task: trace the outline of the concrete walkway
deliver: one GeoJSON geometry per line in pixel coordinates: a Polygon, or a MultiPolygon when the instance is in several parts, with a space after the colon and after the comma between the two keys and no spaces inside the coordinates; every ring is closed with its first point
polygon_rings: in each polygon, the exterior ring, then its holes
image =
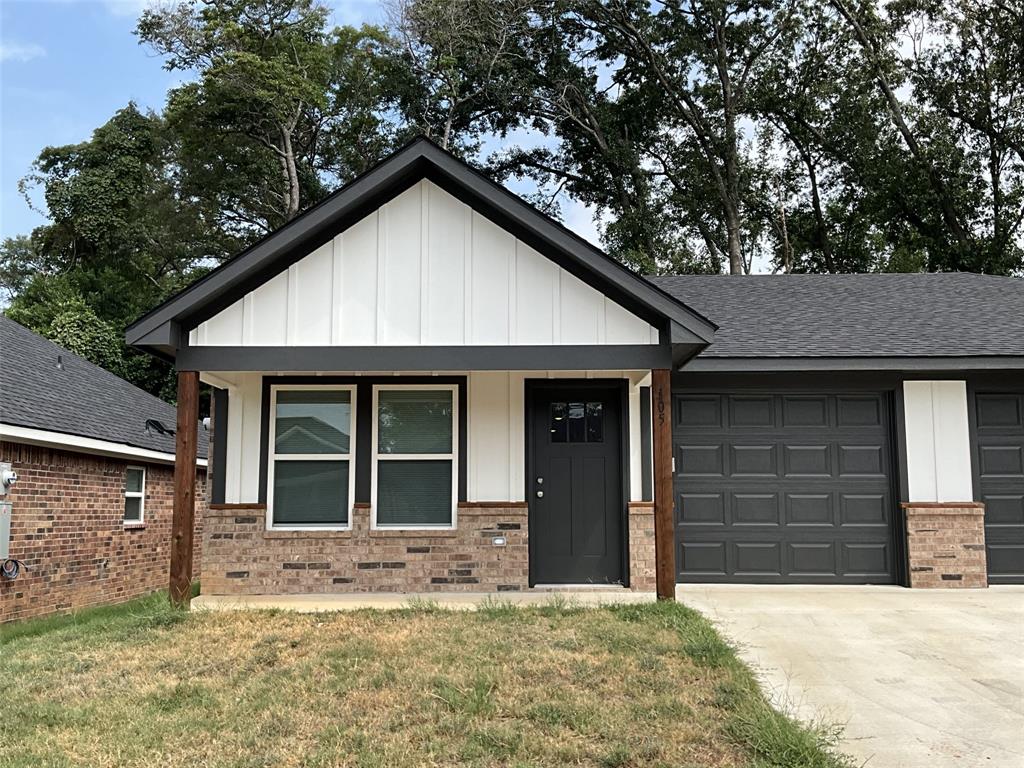
{"type": "Polygon", "coordinates": [[[655,593],[631,591],[620,587],[558,588],[532,589],[528,591],[485,594],[469,592],[444,592],[413,594],[391,593],[368,593],[327,595],[321,594],[233,596],[200,595],[191,602],[192,609],[207,610],[270,609],[309,612],[405,608],[420,602],[428,602],[442,608],[460,610],[475,610],[481,603],[492,602],[524,605],[548,605],[558,601],[566,601],[574,605],[593,605],[654,602],[655,593]]]}
{"type": "Polygon", "coordinates": [[[997,587],[984,590],[912,590],[895,587],[730,586],[679,585],[678,599],[708,615],[737,645],[744,659],[758,672],[775,703],[806,719],[817,718],[846,725],[843,749],[866,766],[909,768],[1024,768],[1024,587],[997,587]]]}

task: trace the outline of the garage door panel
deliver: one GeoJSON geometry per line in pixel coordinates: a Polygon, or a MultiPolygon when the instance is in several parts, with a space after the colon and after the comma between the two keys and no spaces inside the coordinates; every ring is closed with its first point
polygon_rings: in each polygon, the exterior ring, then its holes
{"type": "Polygon", "coordinates": [[[787,429],[799,428],[803,429],[816,427],[823,428],[830,426],[829,419],[829,405],[827,397],[821,396],[789,396],[781,398],[783,419],[781,424],[787,429]]]}
{"type": "Polygon", "coordinates": [[[840,477],[860,477],[885,478],[887,474],[887,452],[882,444],[872,445],[838,445],[838,454],[839,460],[838,473],[840,477]]]}
{"type": "Polygon", "coordinates": [[[840,525],[847,526],[877,526],[885,528],[889,526],[892,517],[888,494],[880,493],[874,494],[840,494],[840,525]]]}
{"type": "Polygon", "coordinates": [[[723,493],[684,493],[679,496],[677,509],[679,518],[684,525],[725,525],[725,502],[723,493]]]}
{"type": "Polygon", "coordinates": [[[776,477],[778,473],[776,454],[776,447],[773,443],[763,445],[732,445],[729,452],[730,462],[727,472],[730,477],[776,477]]]}
{"type": "Polygon", "coordinates": [[[991,584],[1006,583],[1019,583],[1024,581],[1024,544],[1008,544],[990,543],[987,548],[988,565],[990,570],[989,579],[991,584]]]}
{"type": "Polygon", "coordinates": [[[788,572],[793,575],[800,576],[833,577],[837,575],[836,547],[834,542],[805,543],[788,542],[787,547],[789,566],[788,572]]]}
{"type": "Polygon", "coordinates": [[[679,556],[688,563],[692,574],[704,577],[727,577],[727,550],[724,542],[705,542],[685,541],[681,542],[679,556]]]}
{"type": "Polygon", "coordinates": [[[673,397],[674,432],[678,432],[687,427],[724,427],[722,420],[721,396],[715,395],[688,395],[673,397]]]}
{"type": "Polygon", "coordinates": [[[863,397],[847,396],[840,396],[836,398],[837,408],[837,427],[846,428],[880,427],[884,424],[883,409],[883,401],[876,396],[863,397]]]}
{"type": "Polygon", "coordinates": [[[1021,396],[1011,393],[979,393],[976,397],[977,424],[979,429],[1020,428],[1024,427],[1022,420],[1024,416],[1021,396]]]}
{"type": "Polygon", "coordinates": [[[777,494],[746,494],[738,493],[732,495],[732,524],[738,526],[780,526],[779,504],[777,494]]]}
{"type": "Polygon", "coordinates": [[[992,527],[1003,526],[1024,526],[1024,493],[1020,494],[990,494],[982,496],[984,508],[986,526],[992,527]]]}
{"type": "Polygon", "coordinates": [[[892,544],[894,508],[890,476],[889,419],[886,395],[871,393],[732,393],[711,397],[691,392],[677,399],[683,409],[690,403],[703,412],[679,418],[682,427],[676,434],[677,532],[680,578],[689,581],[714,581],[892,583],[894,576],[892,544]]]}
{"type": "Polygon", "coordinates": [[[725,452],[723,444],[705,444],[701,445],[680,445],[676,446],[677,474],[682,477],[706,477],[710,476],[723,477],[726,471],[724,461],[725,452]]]}
{"type": "Polygon", "coordinates": [[[1024,479],[1024,446],[1019,445],[997,444],[996,441],[990,439],[988,443],[981,447],[979,455],[979,470],[982,478],[1017,478],[1024,479]]]}
{"type": "Polygon", "coordinates": [[[833,474],[831,453],[827,444],[820,445],[784,445],[784,475],[791,478],[816,477],[830,478],[833,474]]]}
{"type": "Polygon", "coordinates": [[[789,526],[813,526],[818,527],[835,525],[835,514],[833,502],[833,493],[805,494],[785,493],[785,523],[789,526]]]}
{"type": "Polygon", "coordinates": [[[773,399],[769,396],[731,396],[727,398],[729,406],[729,428],[770,428],[775,426],[775,411],[773,399]]]}
{"type": "Polygon", "coordinates": [[[847,576],[884,577],[889,573],[891,557],[890,552],[891,546],[887,543],[868,541],[861,542],[841,542],[841,550],[840,567],[847,576]]]}
{"type": "Polygon", "coordinates": [[[731,551],[734,561],[734,565],[731,570],[738,576],[782,576],[782,547],[780,542],[772,541],[758,541],[750,542],[732,541],[731,551]]]}

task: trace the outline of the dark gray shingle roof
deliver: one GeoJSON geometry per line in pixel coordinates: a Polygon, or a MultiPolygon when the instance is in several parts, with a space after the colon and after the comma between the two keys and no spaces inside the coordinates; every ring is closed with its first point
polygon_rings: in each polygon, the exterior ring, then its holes
{"type": "Polygon", "coordinates": [[[659,286],[720,326],[713,343],[700,356],[704,358],[723,357],[933,357],[1024,356],[1024,279],[959,273],[930,274],[863,274],[847,275],[663,276],[649,278],[659,286]]]}
{"type": "MultiPolygon", "coordinates": [[[[0,315],[0,423],[86,437],[169,453],[175,450],[173,436],[146,433],[144,426],[147,419],[155,419],[172,430],[176,425],[176,411],[174,407],[7,318],[0,315]],[[61,356],[62,370],[57,367],[57,355],[61,356]]],[[[201,457],[207,456],[207,435],[200,427],[198,451],[201,457]]]]}

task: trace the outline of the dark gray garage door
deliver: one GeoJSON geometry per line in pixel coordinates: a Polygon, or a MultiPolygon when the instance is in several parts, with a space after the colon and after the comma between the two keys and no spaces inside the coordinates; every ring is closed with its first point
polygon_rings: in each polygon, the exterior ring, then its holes
{"type": "Polygon", "coordinates": [[[975,465],[980,499],[985,505],[985,530],[990,583],[1024,583],[1024,391],[1014,392],[977,391],[975,395],[975,465]]]}
{"type": "Polygon", "coordinates": [[[892,464],[889,397],[884,393],[722,393],[676,392],[673,404],[678,577],[680,581],[711,582],[891,583],[895,581],[893,532],[894,504],[890,473],[892,464]]]}

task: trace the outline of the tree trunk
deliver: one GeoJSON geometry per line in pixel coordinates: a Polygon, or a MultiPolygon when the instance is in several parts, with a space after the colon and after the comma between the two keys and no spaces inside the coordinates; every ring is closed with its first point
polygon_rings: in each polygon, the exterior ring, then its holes
{"type": "Polygon", "coordinates": [[[812,207],[816,224],[818,244],[822,252],[827,272],[835,272],[836,269],[831,244],[822,208],[818,182],[813,160],[809,153],[802,153],[807,170],[810,184],[812,207]]]}
{"type": "Polygon", "coordinates": [[[741,244],[741,220],[738,212],[731,201],[726,201],[725,213],[730,274],[739,275],[744,274],[741,244]]]}
{"type": "Polygon", "coordinates": [[[780,229],[782,240],[782,245],[783,267],[784,273],[788,274],[792,272],[792,257],[788,234],[784,201],[781,186],[778,193],[779,202],[778,203],[780,219],[780,229]]]}
{"type": "Polygon", "coordinates": [[[295,156],[290,131],[282,126],[281,131],[282,147],[281,162],[286,192],[283,197],[284,203],[284,214],[286,222],[292,220],[299,212],[301,205],[301,192],[295,156]]]}

